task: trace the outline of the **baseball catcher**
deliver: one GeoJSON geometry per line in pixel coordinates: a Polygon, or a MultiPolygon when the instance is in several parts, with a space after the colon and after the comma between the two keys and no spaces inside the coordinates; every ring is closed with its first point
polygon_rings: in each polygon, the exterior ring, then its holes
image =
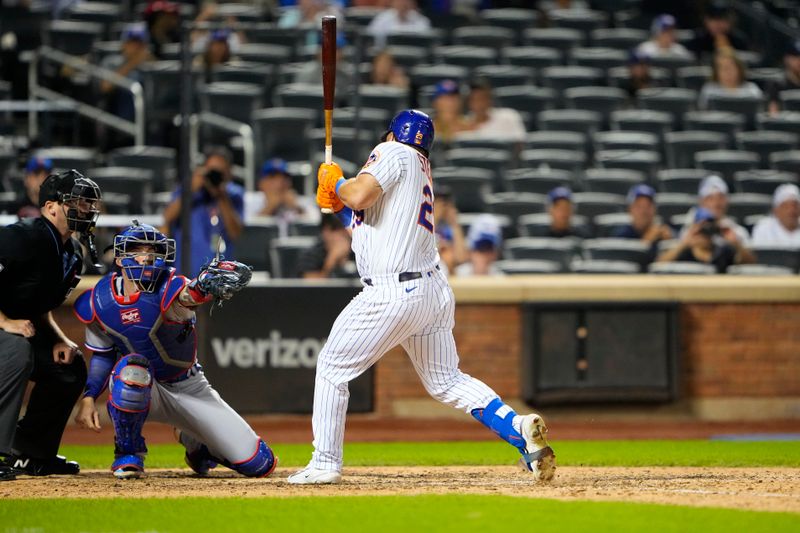
{"type": "Polygon", "coordinates": [[[144,474],[144,460],[147,450],[141,431],[146,418],[175,425],[177,439],[186,449],[185,462],[196,474],[205,475],[219,463],[248,477],[267,477],[274,469],[278,461],[271,449],[230,406],[223,401],[206,379],[196,357],[195,308],[211,300],[224,301],[247,285],[251,276],[250,267],[237,262],[215,259],[203,267],[196,279],[190,280],[177,274],[173,267],[176,243],[151,226],[135,222],[114,238],[115,272],[103,277],[94,288],[80,295],[73,306],[77,316],[86,326],[86,347],[93,352],[84,396],[80,403],[76,423],[99,432],[100,426],[95,401],[105,387],[109,388],[107,408],[115,428],[115,456],[111,469],[118,479],[139,478],[144,474]]]}

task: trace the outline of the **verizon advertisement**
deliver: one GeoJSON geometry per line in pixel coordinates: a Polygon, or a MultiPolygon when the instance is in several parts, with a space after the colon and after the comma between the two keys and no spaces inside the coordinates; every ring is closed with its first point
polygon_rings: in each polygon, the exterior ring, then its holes
{"type": "MultiPolygon", "coordinates": [[[[359,287],[340,284],[334,286],[280,285],[247,287],[211,315],[198,316],[198,330],[201,334],[200,360],[211,383],[234,409],[243,414],[271,413],[308,414],[312,412],[316,360],[339,313],[358,292],[359,287]]],[[[373,378],[371,370],[350,383],[350,412],[369,412],[373,410],[373,378]]]]}

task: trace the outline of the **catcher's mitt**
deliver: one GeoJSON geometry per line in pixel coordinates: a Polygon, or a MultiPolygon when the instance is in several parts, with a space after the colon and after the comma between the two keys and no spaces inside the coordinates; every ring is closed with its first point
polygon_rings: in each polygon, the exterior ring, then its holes
{"type": "Polygon", "coordinates": [[[252,267],[236,261],[214,259],[202,267],[197,277],[195,287],[202,294],[213,297],[217,300],[228,300],[237,292],[247,286],[252,276],[252,267]]]}

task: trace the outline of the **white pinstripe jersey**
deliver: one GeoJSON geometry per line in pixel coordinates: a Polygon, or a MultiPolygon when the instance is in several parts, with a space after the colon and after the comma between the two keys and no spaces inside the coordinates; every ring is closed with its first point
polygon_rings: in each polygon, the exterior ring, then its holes
{"type": "Polygon", "coordinates": [[[412,147],[392,140],[376,145],[360,173],[369,173],[376,178],[383,191],[374,205],[365,210],[354,211],[352,223],[352,248],[355,254],[359,273],[362,278],[371,278],[407,272],[424,272],[432,269],[440,261],[434,235],[433,216],[433,206],[434,198],[430,164],[427,158],[412,147]]]}

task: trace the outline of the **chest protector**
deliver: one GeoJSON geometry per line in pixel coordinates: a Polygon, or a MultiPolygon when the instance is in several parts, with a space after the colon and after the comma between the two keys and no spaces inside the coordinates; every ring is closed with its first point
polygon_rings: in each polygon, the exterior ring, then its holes
{"type": "MultiPolygon", "coordinates": [[[[115,273],[102,278],[90,293],[90,309],[82,302],[77,302],[76,309],[84,322],[95,320],[111,338],[122,355],[134,353],[147,357],[157,381],[167,381],[179,377],[196,363],[196,347],[195,318],[180,323],[167,320],[164,314],[189,280],[176,274],[174,269],[170,269],[164,280],[153,293],[139,292],[127,299],[114,292],[115,273]],[[92,320],[87,315],[92,314],[92,320]]],[[[88,292],[78,299],[83,299],[88,292]]]]}

